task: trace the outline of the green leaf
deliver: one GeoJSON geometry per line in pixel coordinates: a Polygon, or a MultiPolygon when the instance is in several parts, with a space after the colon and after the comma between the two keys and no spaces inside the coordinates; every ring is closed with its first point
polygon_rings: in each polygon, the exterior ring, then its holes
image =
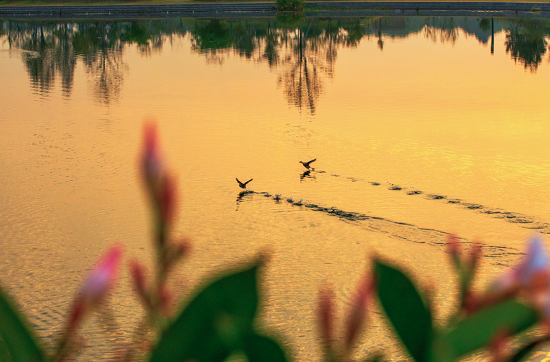
{"type": "Polygon", "coordinates": [[[441,336],[441,340],[437,344],[446,350],[452,357],[456,359],[485,346],[489,343],[495,334],[500,331],[507,331],[512,334],[518,333],[534,325],[538,320],[538,316],[535,310],[520,303],[514,300],[508,300],[503,302],[482,310],[458,323],[454,329],[445,335],[441,336]]]}
{"type": "Polygon", "coordinates": [[[242,271],[227,275],[205,287],[189,304],[168,328],[151,355],[150,362],[164,362],[194,360],[201,362],[223,361],[234,351],[243,347],[247,336],[252,332],[252,323],[256,313],[258,304],[257,275],[258,263],[242,271]]]}
{"type": "Polygon", "coordinates": [[[0,362],[13,362],[11,355],[7,346],[4,341],[0,338],[0,362]]]}
{"type": "Polygon", "coordinates": [[[244,347],[244,351],[248,359],[248,362],[287,362],[288,360],[281,346],[274,340],[268,337],[256,334],[250,334],[247,338],[244,347]]]}
{"type": "Polygon", "coordinates": [[[45,360],[45,353],[38,345],[33,335],[32,331],[28,329],[5,293],[0,286],[0,338],[4,343],[13,362],[32,362],[45,360]]]}
{"type": "Polygon", "coordinates": [[[427,308],[417,290],[409,278],[399,270],[395,268],[382,263],[378,259],[375,263],[375,270],[378,280],[378,295],[385,312],[399,337],[412,357],[417,361],[423,361],[427,360],[429,348],[431,344],[432,332],[432,319],[430,310],[427,308]]]}
{"type": "Polygon", "coordinates": [[[533,350],[541,344],[549,340],[547,336],[540,339],[534,341],[528,344],[516,351],[510,359],[510,362],[519,362],[525,360],[530,355],[533,350]]]}

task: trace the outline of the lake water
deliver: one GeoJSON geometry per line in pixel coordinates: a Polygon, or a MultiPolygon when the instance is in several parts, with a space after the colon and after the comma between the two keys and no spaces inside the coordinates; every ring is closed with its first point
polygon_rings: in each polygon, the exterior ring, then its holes
{"type": "MultiPolygon", "coordinates": [[[[55,339],[84,274],[107,247],[116,241],[125,244],[125,263],[136,257],[152,265],[150,215],[138,175],[137,165],[144,119],[156,118],[163,151],[170,169],[177,177],[181,200],[174,235],[192,238],[193,252],[176,271],[173,283],[176,293],[190,294],[202,278],[268,250],[270,261],[262,273],[264,294],[261,329],[277,332],[296,361],[318,361],[320,350],[316,329],[315,306],[318,289],[325,281],[334,284],[341,321],[356,285],[375,254],[402,264],[422,284],[434,284],[438,319],[444,319],[456,297],[456,281],[449,276],[452,269],[443,245],[447,231],[484,244],[484,256],[477,280],[480,288],[521,257],[525,241],[535,231],[550,234],[550,68],[548,50],[550,22],[546,19],[451,17],[387,17],[328,19],[171,19],[144,21],[34,22],[2,21],[0,29],[0,167],[0,280],[47,343],[55,339]],[[242,196],[235,178],[248,181],[252,193],[242,196]],[[309,175],[299,162],[317,158],[309,175]],[[292,197],[304,205],[287,202],[292,197]]],[[[112,360],[139,322],[142,312],[124,269],[109,304],[121,327],[117,329],[98,315],[83,327],[87,343],[80,360],[112,360]]],[[[404,351],[392,340],[385,320],[375,310],[355,353],[384,349],[393,360],[405,359],[404,351]]]]}

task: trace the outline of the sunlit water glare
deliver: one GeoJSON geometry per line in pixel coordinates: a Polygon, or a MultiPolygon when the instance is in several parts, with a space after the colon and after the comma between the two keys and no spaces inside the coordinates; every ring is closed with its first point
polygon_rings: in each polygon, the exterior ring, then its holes
{"type": "MultiPolygon", "coordinates": [[[[178,181],[180,204],[174,237],[187,236],[193,240],[193,251],[173,277],[176,292],[190,294],[202,278],[227,266],[253,259],[261,250],[272,256],[263,273],[262,329],[278,332],[296,361],[318,361],[320,350],[316,329],[315,304],[319,288],[325,281],[334,284],[341,317],[372,255],[386,256],[405,266],[421,284],[433,283],[440,320],[449,313],[456,287],[444,247],[445,233],[453,232],[469,241],[476,239],[485,245],[479,287],[519,259],[525,239],[534,231],[550,233],[550,135],[548,34],[550,22],[541,20],[470,18],[383,17],[322,20],[310,19],[287,29],[273,19],[212,20],[172,19],[143,22],[37,23],[3,22],[0,35],[0,145],[0,217],[0,280],[48,344],[56,338],[83,275],[112,242],[125,244],[125,262],[137,257],[152,265],[150,215],[137,172],[143,120],[156,118],[164,155],[178,181]],[[255,192],[240,197],[236,180],[254,179],[248,187],[255,192]],[[309,175],[299,162],[317,158],[309,175]],[[286,199],[305,200],[298,206],[286,199]]],[[[82,331],[88,343],[80,360],[113,359],[140,320],[141,311],[125,269],[109,303],[121,328],[97,314],[82,331]]],[[[357,356],[383,347],[394,360],[404,359],[404,352],[390,339],[387,325],[376,311],[357,349],[357,356]]]]}

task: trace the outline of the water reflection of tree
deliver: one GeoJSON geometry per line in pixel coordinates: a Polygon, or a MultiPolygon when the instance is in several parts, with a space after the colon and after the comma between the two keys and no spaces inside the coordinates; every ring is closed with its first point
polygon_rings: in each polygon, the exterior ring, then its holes
{"type": "Polygon", "coordinates": [[[289,103],[301,109],[304,108],[314,114],[318,99],[322,93],[325,79],[333,77],[334,65],[339,47],[356,47],[365,33],[364,29],[359,20],[335,21],[305,21],[305,19],[279,19],[274,22],[257,22],[235,21],[229,22],[217,20],[197,21],[192,36],[192,50],[205,56],[208,62],[223,63],[231,53],[258,63],[265,62],[272,69],[278,72],[277,85],[282,88],[289,103]]]}
{"type": "MultiPolygon", "coordinates": [[[[307,33],[305,35],[302,29],[296,29],[293,37],[286,37],[285,45],[290,45],[292,52],[286,54],[293,54],[284,57],[281,65],[282,70],[279,74],[277,81],[278,86],[282,86],[289,103],[301,109],[305,107],[314,113],[316,108],[316,102],[320,96],[323,86],[323,82],[321,78],[322,72],[327,69],[323,65],[325,59],[328,59],[327,65],[334,58],[329,55],[324,59],[316,57],[314,44],[306,39],[307,33]]],[[[330,71],[323,73],[331,77],[330,71]]]]}
{"type": "MultiPolygon", "coordinates": [[[[221,64],[230,54],[258,63],[267,64],[277,75],[277,84],[282,90],[289,103],[314,114],[319,99],[323,92],[325,82],[333,77],[338,50],[344,47],[356,47],[363,38],[373,36],[377,38],[379,48],[383,51],[385,38],[405,38],[414,33],[420,33],[430,40],[455,43],[461,29],[468,35],[472,35],[485,45],[494,32],[493,20],[464,18],[440,17],[399,17],[375,17],[326,20],[306,20],[306,18],[266,20],[195,20],[171,19],[121,22],[103,21],[72,23],[43,22],[39,23],[5,21],[0,29],[1,40],[8,42],[10,47],[26,50],[23,59],[33,88],[39,93],[49,93],[56,81],[60,81],[63,95],[67,97],[71,95],[77,64],[83,64],[94,94],[99,101],[107,104],[117,99],[120,95],[127,66],[123,59],[123,49],[128,46],[135,46],[143,56],[149,56],[161,52],[163,45],[176,37],[190,36],[192,50],[206,57],[207,61],[221,64]]],[[[500,30],[507,28],[506,49],[515,61],[534,72],[540,64],[548,46],[546,36],[550,28],[548,20],[534,19],[499,20],[497,25],[500,30]]]]}
{"type": "Polygon", "coordinates": [[[209,63],[217,63],[222,64],[225,60],[227,50],[232,49],[237,50],[236,40],[240,37],[248,37],[247,26],[242,27],[242,23],[237,26],[233,27],[233,23],[229,23],[218,20],[211,20],[205,22],[201,21],[197,21],[191,38],[192,46],[192,50],[205,56],[209,63]]]}
{"type": "Polygon", "coordinates": [[[113,28],[108,24],[94,24],[87,23],[79,25],[79,31],[74,34],[72,45],[73,43],[74,51],[80,57],[91,82],[93,89],[93,93],[100,102],[107,104],[119,97],[125,69],[126,67],[122,59],[122,45],[115,33],[117,28],[116,23],[113,28]]]}
{"type": "Polygon", "coordinates": [[[63,95],[69,98],[73,86],[75,70],[78,59],[83,64],[95,97],[101,102],[107,104],[119,98],[127,66],[123,59],[123,48],[129,44],[135,44],[142,54],[147,55],[159,52],[165,39],[171,39],[174,34],[186,35],[187,29],[183,23],[169,20],[143,22],[110,22],[54,23],[48,22],[39,24],[23,22],[4,22],[2,32],[11,47],[27,50],[23,55],[32,86],[38,93],[45,94],[50,92],[55,84],[56,78],[60,77],[63,95]]]}
{"type": "Polygon", "coordinates": [[[505,44],[507,53],[509,53],[516,63],[518,62],[532,73],[536,72],[540,63],[541,63],[548,44],[546,37],[550,30],[550,21],[540,19],[527,21],[521,19],[515,21],[507,31],[505,44]]]}
{"type": "Polygon", "coordinates": [[[459,31],[460,27],[455,23],[455,19],[452,17],[444,17],[440,18],[427,18],[426,25],[423,30],[424,32],[424,36],[434,42],[440,41],[441,43],[445,43],[449,42],[455,44],[459,36],[459,31]]]}
{"type": "Polygon", "coordinates": [[[13,28],[7,27],[6,33],[10,46],[14,46],[30,52],[24,52],[22,57],[28,71],[32,86],[39,93],[48,93],[52,87],[57,75],[61,75],[62,90],[65,96],[69,96],[71,92],[74,75],[75,57],[71,56],[61,57],[60,55],[66,53],[67,49],[71,47],[70,40],[69,30],[65,27],[52,28],[46,25],[26,26],[18,26],[21,24],[12,24],[13,28]]]}
{"type": "Polygon", "coordinates": [[[312,114],[316,111],[317,102],[323,91],[325,79],[331,79],[334,75],[334,69],[339,47],[357,47],[361,39],[366,34],[359,20],[335,21],[328,20],[324,22],[316,21],[305,22],[286,32],[284,38],[284,47],[279,47],[283,54],[278,79],[278,85],[282,87],[289,103],[301,109],[305,106],[312,114]]]}

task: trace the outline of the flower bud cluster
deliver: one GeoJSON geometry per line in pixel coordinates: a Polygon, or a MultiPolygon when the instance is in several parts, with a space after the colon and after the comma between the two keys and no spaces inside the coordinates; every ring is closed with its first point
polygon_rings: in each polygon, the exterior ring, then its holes
{"type": "Polygon", "coordinates": [[[140,174],[145,187],[145,191],[151,203],[154,212],[155,236],[154,246],[156,251],[156,274],[154,280],[149,282],[146,277],[146,267],[137,260],[130,262],[130,274],[136,291],[142,303],[148,312],[153,325],[158,325],[159,319],[169,314],[171,302],[173,300],[172,293],[166,284],[169,272],[178,261],[190,251],[190,241],[186,238],[173,243],[169,239],[170,231],[173,225],[177,200],[177,185],[175,179],[166,168],[166,163],[161,152],[156,124],[150,121],[144,125],[143,134],[143,145],[139,160],[140,174]]]}
{"type": "Polygon", "coordinates": [[[123,253],[123,247],[119,245],[113,245],[99,260],[96,265],[90,272],[84,281],[72,304],[65,329],[57,346],[55,353],[54,360],[58,361],[62,361],[66,359],[78,349],[78,341],[77,337],[78,329],[84,320],[91,312],[102,304],[117,279],[119,263],[123,253]]]}
{"type": "Polygon", "coordinates": [[[459,238],[455,235],[449,233],[447,236],[447,250],[451,257],[451,260],[459,277],[460,289],[460,302],[461,310],[464,310],[468,314],[473,312],[473,305],[474,293],[472,289],[472,283],[482,255],[482,249],[481,244],[474,242],[470,248],[469,253],[465,255],[462,254],[462,245],[459,238]]]}
{"type": "Polygon", "coordinates": [[[356,289],[354,297],[344,325],[343,345],[339,348],[334,339],[335,335],[334,331],[336,314],[335,309],[335,296],[332,287],[328,285],[324,286],[320,291],[318,301],[318,323],[326,362],[334,362],[347,360],[356,341],[359,336],[367,318],[367,306],[368,300],[372,297],[374,289],[374,283],[371,277],[365,276],[359,283],[356,289]]]}

